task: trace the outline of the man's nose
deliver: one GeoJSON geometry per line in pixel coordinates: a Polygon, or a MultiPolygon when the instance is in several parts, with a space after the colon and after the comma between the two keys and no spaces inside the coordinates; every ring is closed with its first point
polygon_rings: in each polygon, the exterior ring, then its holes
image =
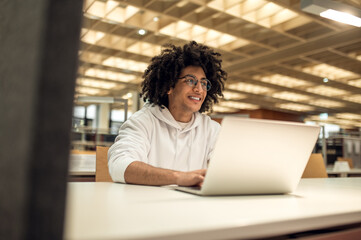
{"type": "Polygon", "coordinates": [[[197,81],[196,86],[195,84],[194,88],[201,92],[202,91],[203,91],[202,85],[200,81],[197,81]]]}

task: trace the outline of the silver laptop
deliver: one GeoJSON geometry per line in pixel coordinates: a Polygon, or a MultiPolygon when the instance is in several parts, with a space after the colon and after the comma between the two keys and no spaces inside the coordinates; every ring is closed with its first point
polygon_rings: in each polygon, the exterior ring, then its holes
{"type": "Polygon", "coordinates": [[[176,190],[188,192],[200,195],[230,195],[253,194],[280,194],[289,193],[295,190],[300,180],[306,165],[314,147],[321,127],[308,125],[301,123],[281,121],[251,119],[236,117],[225,117],[222,122],[221,130],[218,138],[213,156],[210,161],[202,187],[198,189],[195,187],[176,187],[176,190]]]}

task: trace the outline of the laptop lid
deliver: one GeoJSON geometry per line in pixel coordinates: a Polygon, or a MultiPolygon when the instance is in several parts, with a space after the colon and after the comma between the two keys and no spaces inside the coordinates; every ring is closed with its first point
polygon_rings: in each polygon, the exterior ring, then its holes
{"type": "Polygon", "coordinates": [[[252,119],[236,117],[225,117],[222,122],[222,126],[217,141],[213,156],[210,161],[205,179],[200,194],[205,195],[260,194],[271,194],[286,193],[294,191],[299,182],[319,134],[320,127],[293,122],[266,120],[252,119]]]}

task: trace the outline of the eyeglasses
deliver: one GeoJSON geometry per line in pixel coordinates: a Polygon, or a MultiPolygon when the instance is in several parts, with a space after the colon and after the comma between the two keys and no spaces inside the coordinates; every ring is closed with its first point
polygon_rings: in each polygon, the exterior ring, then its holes
{"type": "Polygon", "coordinates": [[[200,80],[197,79],[194,75],[188,74],[183,77],[178,78],[181,79],[185,79],[185,82],[188,86],[193,87],[197,86],[198,82],[200,81],[201,86],[203,90],[208,91],[211,89],[211,83],[208,79],[204,78],[203,78],[200,80]]]}

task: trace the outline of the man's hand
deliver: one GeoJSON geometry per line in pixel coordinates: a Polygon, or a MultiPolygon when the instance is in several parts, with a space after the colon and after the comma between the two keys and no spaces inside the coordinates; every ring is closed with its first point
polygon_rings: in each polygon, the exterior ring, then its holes
{"type": "Polygon", "coordinates": [[[180,186],[192,186],[196,185],[201,186],[203,182],[205,174],[206,174],[206,169],[199,169],[201,170],[197,170],[188,172],[177,172],[176,175],[176,184],[180,186]]]}

